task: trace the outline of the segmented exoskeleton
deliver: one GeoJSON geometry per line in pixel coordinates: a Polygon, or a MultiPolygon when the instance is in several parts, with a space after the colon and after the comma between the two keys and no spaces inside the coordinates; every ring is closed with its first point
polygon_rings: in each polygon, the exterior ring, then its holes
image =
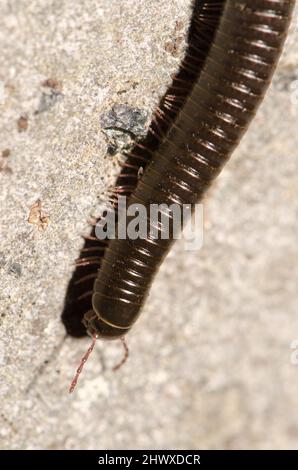
{"type": "MultiPolygon", "coordinates": [[[[128,205],[141,203],[149,210],[150,204],[194,204],[198,203],[228,160],[246,130],[263,98],[277,64],[287,32],[295,0],[207,0],[199,2],[196,28],[190,48],[190,53],[183,65],[188,79],[174,81],[171,92],[166,97],[151,128],[157,143],[152,146],[142,147],[136,155],[129,155],[126,167],[127,172],[137,171],[140,166],[144,167],[143,176],[125,187],[129,196],[128,205]]],[[[158,268],[169,251],[174,238],[155,240],[149,234],[145,239],[121,239],[110,240],[104,254],[94,284],[92,295],[92,309],[84,316],[84,325],[91,336],[108,339],[121,338],[128,332],[138,317],[158,268]]]]}

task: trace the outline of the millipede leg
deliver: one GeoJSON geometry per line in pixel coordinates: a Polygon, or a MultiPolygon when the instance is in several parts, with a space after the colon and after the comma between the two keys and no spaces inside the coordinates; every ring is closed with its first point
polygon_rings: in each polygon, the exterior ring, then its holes
{"type": "Polygon", "coordinates": [[[78,300],[81,300],[88,297],[91,297],[93,293],[93,290],[89,290],[91,291],[88,291],[78,297],[78,300]]]}
{"type": "Polygon", "coordinates": [[[97,335],[94,335],[93,338],[91,346],[89,347],[87,351],[82,358],[80,364],[72,381],[69,389],[69,393],[72,393],[74,390],[76,386],[80,375],[82,371],[84,366],[93,350],[97,339],[97,335]]]}
{"type": "Polygon", "coordinates": [[[96,273],[92,273],[84,276],[79,279],[73,283],[75,284],[73,285],[78,285],[88,280],[95,279],[97,276],[97,271],[96,273]]]}
{"type": "Polygon", "coordinates": [[[120,339],[122,343],[124,351],[124,354],[122,359],[117,365],[113,367],[113,370],[114,372],[120,369],[124,364],[127,360],[129,356],[129,350],[126,342],[124,337],[121,337],[120,339]]]}

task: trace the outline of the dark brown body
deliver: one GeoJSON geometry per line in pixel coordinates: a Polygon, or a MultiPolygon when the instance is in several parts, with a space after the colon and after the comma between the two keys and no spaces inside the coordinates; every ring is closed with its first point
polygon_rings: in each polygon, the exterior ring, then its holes
{"type": "MultiPolygon", "coordinates": [[[[194,204],[199,202],[214,179],[218,175],[246,130],[256,111],[269,84],[284,42],[294,4],[294,0],[228,0],[224,2],[205,1],[201,3],[218,9],[220,17],[212,19],[216,31],[209,51],[181,110],[152,158],[129,200],[129,204],[141,203],[148,208],[153,203],[158,204],[163,203],[194,204]]],[[[93,313],[86,314],[84,322],[89,333],[112,339],[122,336],[129,330],[138,317],[158,268],[171,247],[174,239],[154,240],[148,236],[145,240],[111,240],[106,250],[94,287],[92,299],[93,313]]]]}

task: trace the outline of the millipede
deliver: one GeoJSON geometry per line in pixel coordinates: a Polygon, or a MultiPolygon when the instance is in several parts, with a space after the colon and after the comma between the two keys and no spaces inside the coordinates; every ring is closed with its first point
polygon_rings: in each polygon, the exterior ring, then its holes
{"type": "MultiPolygon", "coordinates": [[[[285,40],[295,2],[291,0],[197,0],[194,4],[194,12],[189,31],[189,45],[180,69],[155,113],[146,140],[137,144],[127,156],[111,195],[116,212],[119,194],[128,197],[127,211],[132,204],[141,204],[149,210],[150,204],[188,204],[193,208],[201,200],[213,181],[219,174],[247,129],[258,108],[270,83],[285,40]]],[[[77,262],[78,270],[85,267],[87,271],[73,283],[73,290],[82,289],[78,301],[83,300],[87,307],[82,322],[82,327],[92,338],[92,344],[83,358],[70,387],[70,393],[74,390],[80,373],[97,339],[121,339],[125,348],[125,355],[117,368],[127,359],[128,351],[124,338],[139,316],[157,271],[173,244],[174,237],[153,239],[149,232],[146,238],[98,240],[93,229],[77,262]]],[[[162,226],[158,226],[159,235],[162,231],[162,226]]]]}

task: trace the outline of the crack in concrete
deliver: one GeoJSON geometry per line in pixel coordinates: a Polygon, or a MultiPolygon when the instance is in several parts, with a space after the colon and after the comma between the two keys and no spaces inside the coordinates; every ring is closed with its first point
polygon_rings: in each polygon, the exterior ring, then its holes
{"type": "Polygon", "coordinates": [[[18,432],[17,430],[14,426],[12,422],[3,414],[5,413],[0,413],[0,416],[4,422],[6,424],[10,427],[12,432],[15,434],[19,433],[18,432]]]}
{"type": "Polygon", "coordinates": [[[62,348],[68,335],[66,334],[65,334],[61,341],[54,347],[51,353],[45,361],[37,368],[35,373],[31,381],[26,388],[24,393],[26,394],[30,392],[36,384],[38,380],[44,373],[46,369],[52,362],[62,348]]]}

